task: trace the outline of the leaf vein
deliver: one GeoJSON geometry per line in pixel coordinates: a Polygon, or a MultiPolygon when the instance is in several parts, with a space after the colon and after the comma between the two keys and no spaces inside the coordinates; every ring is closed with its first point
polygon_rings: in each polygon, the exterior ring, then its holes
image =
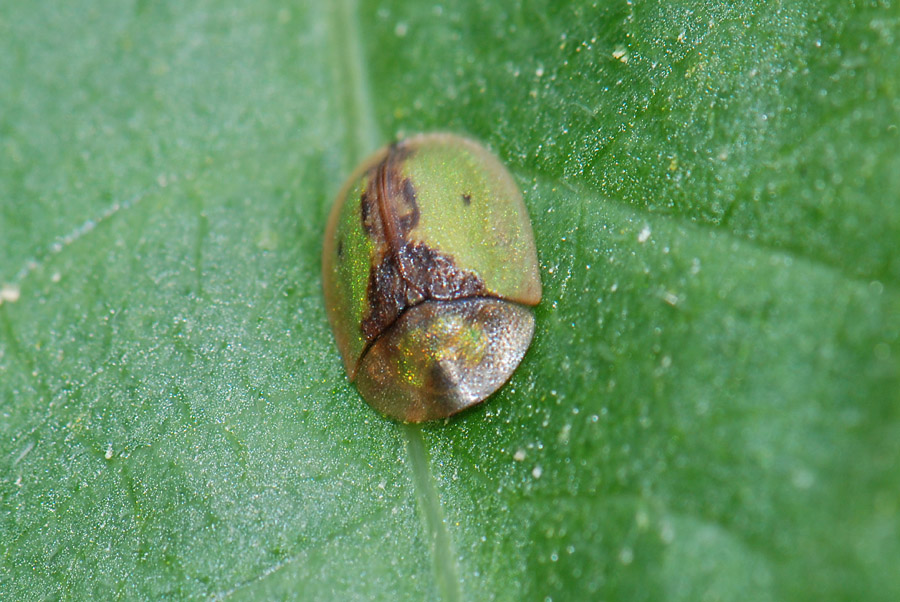
{"type": "Polygon", "coordinates": [[[11,283],[20,284],[33,272],[45,264],[53,257],[57,255],[85,236],[96,230],[97,227],[130,209],[134,208],[144,200],[152,187],[148,187],[129,198],[123,201],[117,201],[107,207],[99,216],[87,219],[75,229],[57,239],[47,248],[36,256],[28,259],[12,278],[11,283]]]}

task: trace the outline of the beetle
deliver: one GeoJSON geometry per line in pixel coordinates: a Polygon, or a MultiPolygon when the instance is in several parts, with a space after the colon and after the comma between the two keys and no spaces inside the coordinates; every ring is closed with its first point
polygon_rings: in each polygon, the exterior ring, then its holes
{"type": "Polygon", "coordinates": [[[520,192],[510,173],[494,155],[472,139],[448,133],[423,133],[379,149],[356,169],[338,194],[328,220],[323,247],[323,281],[326,310],[349,379],[355,382],[364,400],[385,415],[404,422],[418,422],[446,418],[487,398],[508,380],[530,345],[536,323],[530,307],[539,304],[542,290],[532,227],[520,192]]]}

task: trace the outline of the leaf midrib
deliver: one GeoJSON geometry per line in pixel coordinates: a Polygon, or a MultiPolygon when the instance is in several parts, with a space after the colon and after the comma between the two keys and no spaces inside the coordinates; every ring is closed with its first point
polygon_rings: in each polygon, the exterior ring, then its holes
{"type": "MultiPolygon", "coordinates": [[[[329,5],[327,18],[328,24],[328,49],[334,75],[334,94],[345,124],[343,145],[345,170],[349,171],[382,144],[384,139],[377,125],[373,103],[369,92],[366,61],[362,47],[356,0],[340,0],[329,5]]],[[[406,443],[405,447],[419,509],[419,517],[427,539],[427,547],[432,556],[431,563],[437,588],[443,602],[455,602],[462,599],[459,572],[450,536],[447,531],[442,508],[422,431],[418,425],[403,424],[400,428],[406,443]]]]}

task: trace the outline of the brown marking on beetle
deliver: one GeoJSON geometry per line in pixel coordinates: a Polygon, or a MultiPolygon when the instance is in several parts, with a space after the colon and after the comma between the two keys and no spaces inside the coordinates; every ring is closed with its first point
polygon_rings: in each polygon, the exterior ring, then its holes
{"type": "Polygon", "coordinates": [[[408,239],[409,234],[418,224],[420,216],[415,187],[410,179],[402,176],[402,162],[412,154],[412,150],[402,144],[392,146],[383,161],[370,171],[370,178],[366,190],[372,192],[361,197],[363,220],[367,235],[373,240],[375,249],[369,276],[367,296],[369,311],[359,326],[365,338],[370,343],[389,327],[405,310],[426,300],[449,300],[484,294],[487,290],[482,280],[475,274],[457,267],[452,256],[440,252],[422,243],[411,243],[408,239]]]}
{"type": "Polygon", "coordinates": [[[461,196],[463,203],[465,206],[469,206],[471,203],[472,198],[470,193],[463,193],[461,196]]]}
{"type": "MultiPolygon", "coordinates": [[[[446,369],[440,362],[436,362],[428,369],[424,388],[429,391],[446,392],[455,390],[459,383],[449,375],[446,369]]],[[[446,397],[440,397],[443,406],[452,407],[452,398],[446,397]]]]}
{"type": "Polygon", "coordinates": [[[385,160],[391,159],[399,163],[407,159],[416,153],[416,149],[411,145],[410,145],[408,140],[402,140],[400,141],[396,141],[390,145],[388,155],[385,160]]]}
{"type": "Polygon", "coordinates": [[[368,193],[368,188],[363,191],[360,197],[360,210],[362,226],[366,235],[371,237],[373,235],[374,227],[373,223],[374,219],[375,210],[373,201],[371,197],[368,193]]]}
{"type": "Polygon", "coordinates": [[[401,170],[404,161],[413,153],[404,146],[395,146],[375,170],[372,185],[377,197],[377,201],[387,242],[395,253],[419,222],[419,211],[415,187],[409,178],[404,178],[401,170]]]}
{"type": "Polygon", "coordinates": [[[384,222],[381,217],[381,213],[380,202],[378,196],[378,190],[375,186],[377,181],[377,168],[370,173],[370,180],[360,198],[360,211],[363,229],[365,233],[375,244],[376,248],[385,243],[386,239],[384,228],[384,222]]]}
{"type": "Polygon", "coordinates": [[[398,223],[405,238],[418,224],[420,216],[416,193],[414,186],[409,178],[405,178],[402,182],[401,187],[402,196],[409,208],[409,212],[403,215],[398,217],[398,223]]]}
{"type": "Polygon", "coordinates": [[[369,315],[361,322],[361,329],[367,341],[371,342],[397,319],[403,311],[426,300],[449,300],[482,295],[487,292],[482,280],[472,272],[458,268],[451,256],[437,251],[422,243],[414,244],[406,243],[397,255],[387,253],[377,265],[371,267],[368,292],[369,315]]]}
{"type": "Polygon", "coordinates": [[[424,244],[405,244],[398,255],[398,263],[404,278],[410,287],[427,299],[448,300],[483,294],[486,290],[483,281],[473,273],[457,267],[452,256],[435,250],[424,244]]]}
{"type": "Polygon", "coordinates": [[[408,290],[404,281],[399,272],[393,255],[387,254],[379,264],[371,266],[368,286],[367,297],[369,308],[368,314],[360,324],[362,332],[367,342],[371,342],[393,322],[407,306],[408,298],[408,290]]]}

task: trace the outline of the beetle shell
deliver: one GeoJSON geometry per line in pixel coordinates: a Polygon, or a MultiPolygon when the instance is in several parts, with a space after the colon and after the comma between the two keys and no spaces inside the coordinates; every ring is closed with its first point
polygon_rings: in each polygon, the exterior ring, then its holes
{"type": "Polygon", "coordinates": [[[541,301],[541,286],[532,229],[519,189],[505,167],[482,146],[466,138],[448,134],[422,134],[380,149],[354,172],[337,197],[326,230],[323,254],[323,279],[327,312],[349,379],[356,382],[364,400],[383,413],[400,421],[415,422],[444,418],[484,400],[506,382],[523,357],[534,333],[534,318],[529,307],[541,301]]]}

